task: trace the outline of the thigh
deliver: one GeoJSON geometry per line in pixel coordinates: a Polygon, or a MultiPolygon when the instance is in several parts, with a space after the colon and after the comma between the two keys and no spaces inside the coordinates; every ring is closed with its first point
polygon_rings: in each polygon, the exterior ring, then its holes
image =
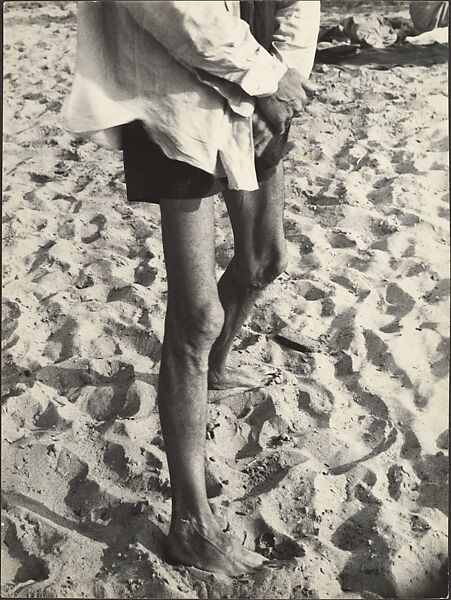
{"type": "Polygon", "coordinates": [[[160,205],[163,243],[167,274],[169,298],[192,306],[212,300],[212,294],[216,295],[215,259],[214,206],[211,198],[195,200],[188,200],[160,199],[160,205]]]}
{"type": "Polygon", "coordinates": [[[280,162],[272,176],[261,183],[258,190],[248,192],[231,190],[224,191],[224,196],[234,235],[235,249],[235,255],[245,260],[258,258],[269,250],[284,247],[283,215],[284,211],[284,184],[283,167],[280,162]]]}

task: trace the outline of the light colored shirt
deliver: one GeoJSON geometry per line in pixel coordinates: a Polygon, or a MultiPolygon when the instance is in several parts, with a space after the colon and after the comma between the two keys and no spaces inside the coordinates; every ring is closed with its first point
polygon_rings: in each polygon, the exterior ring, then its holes
{"type": "Polygon", "coordinates": [[[78,7],[78,26],[76,68],[72,88],[64,106],[63,117],[66,128],[75,133],[87,135],[99,143],[114,148],[121,148],[120,125],[141,119],[151,137],[168,157],[186,162],[217,176],[226,176],[231,189],[253,190],[258,188],[255,170],[251,120],[255,97],[273,94],[288,66],[296,68],[305,76],[309,76],[313,63],[319,26],[319,2],[310,0],[302,2],[284,1],[277,3],[275,32],[271,54],[261,47],[250,32],[248,24],[239,18],[239,2],[207,1],[149,1],[79,2],[78,7]]]}

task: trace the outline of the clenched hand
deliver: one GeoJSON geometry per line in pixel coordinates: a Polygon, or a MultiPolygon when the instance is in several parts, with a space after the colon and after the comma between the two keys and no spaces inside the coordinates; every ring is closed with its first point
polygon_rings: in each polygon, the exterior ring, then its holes
{"type": "Polygon", "coordinates": [[[311,93],[317,90],[317,86],[301,75],[296,69],[288,68],[286,72],[279,83],[278,89],[273,95],[265,97],[258,97],[257,104],[262,114],[275,133],[283,133],[289,125],[293,117],[299,115],[308,101],[307,92],[311,93]]]}

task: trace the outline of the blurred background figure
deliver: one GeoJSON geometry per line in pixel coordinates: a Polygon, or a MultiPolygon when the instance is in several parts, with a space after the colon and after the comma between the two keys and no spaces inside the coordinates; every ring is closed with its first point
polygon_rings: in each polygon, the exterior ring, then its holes
{"type": "Polygon", "coordinates": [[[422,33],[431,31],[437,28],[448,27],[449,15],[449,2],[436,1],[432,0],[426,1],[412,1],[409,8],[412,21],[417,33],[422,33]]]}

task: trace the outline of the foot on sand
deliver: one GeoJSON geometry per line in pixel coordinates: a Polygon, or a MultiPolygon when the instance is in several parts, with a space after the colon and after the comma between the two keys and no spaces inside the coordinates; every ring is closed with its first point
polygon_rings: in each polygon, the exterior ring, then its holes
{"type": "Polygon", "coordinates": [[[261,566],[266,560],[263,556],[247,549],[241,545],[239,541],[224,533],[214,524],[208,526],[195,521],[181,520],[175,528],[171,529],[164,546],[166,557],[169,563],[189,566],[193,566],[206,571],[223,574],[233,577],[249,572],[261,566]]]}
{"type": "Polygon", "coordinates": [[[254,389],[266,386],[272,383],[282,383],[283,381],[281,370],[265,366],[252,366],[246,365],[244,366],[234,366],[226,367],[220,371],[216,371],[210,368],[208,379],[208,389],[213,390],[224,390],[237,388],[254,389]]]}

